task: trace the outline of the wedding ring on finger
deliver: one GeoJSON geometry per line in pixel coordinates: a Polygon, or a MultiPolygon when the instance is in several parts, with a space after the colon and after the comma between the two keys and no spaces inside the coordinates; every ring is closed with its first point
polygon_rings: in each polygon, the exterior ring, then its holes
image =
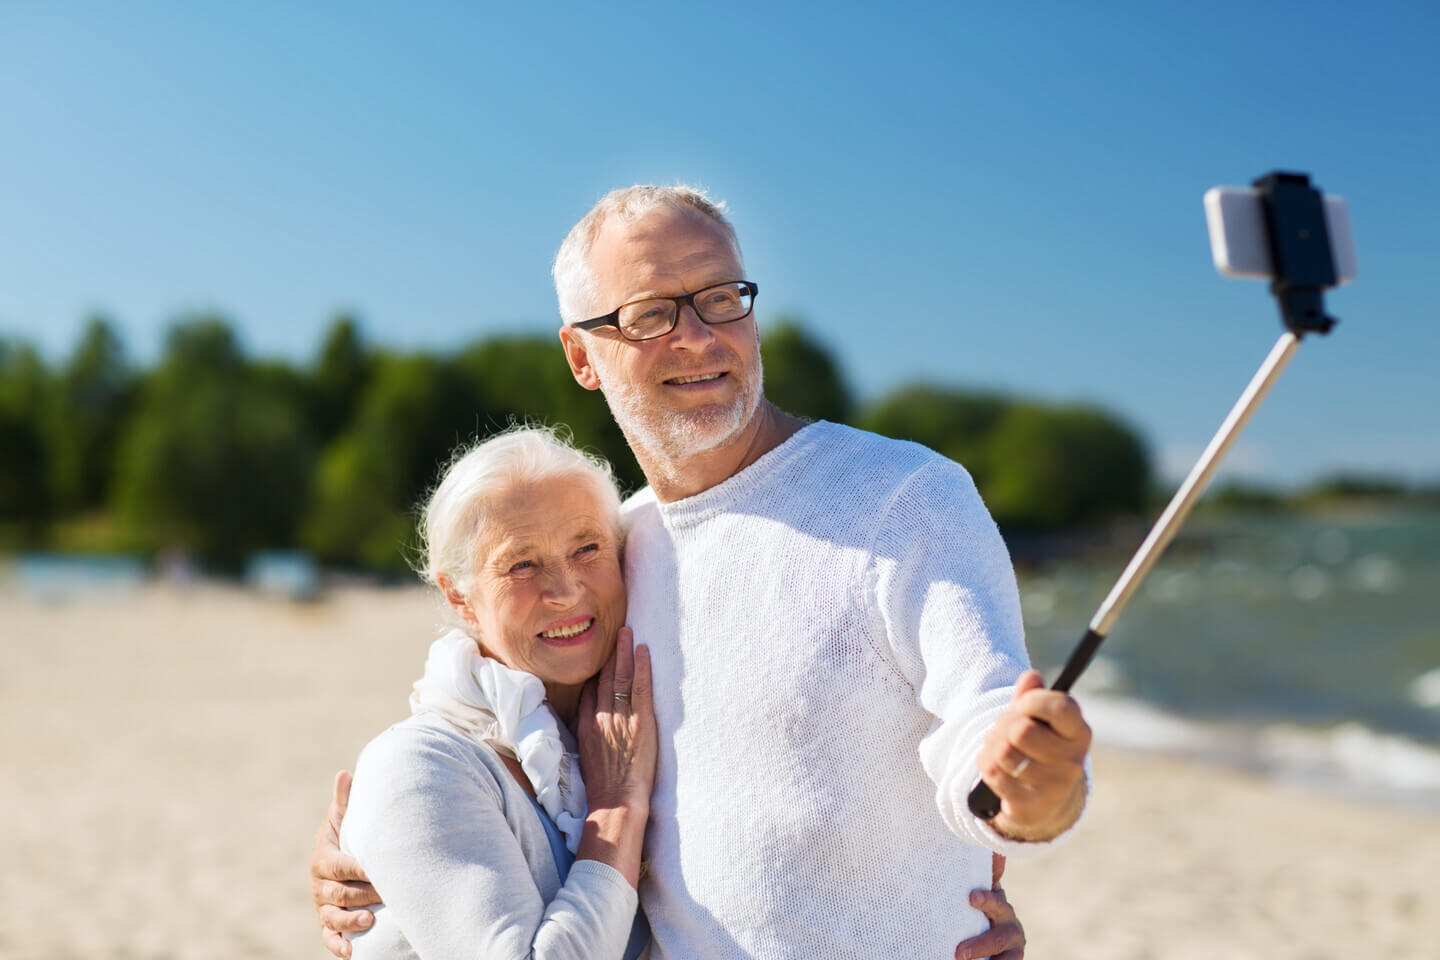
{"type": "Polygon", "coordinates": [[[1010,777],[1018,779],[1028,767],[1031,761],[1029,757],[1023,757],[1013,768],[1010,772],[1010,777]]]}
{"type": "Polygon", "coordinates": [[[629,704],[631,697],[630,691],[627,691],[618,690],[613,693],[613,698],[616,702],[629,704]]]}

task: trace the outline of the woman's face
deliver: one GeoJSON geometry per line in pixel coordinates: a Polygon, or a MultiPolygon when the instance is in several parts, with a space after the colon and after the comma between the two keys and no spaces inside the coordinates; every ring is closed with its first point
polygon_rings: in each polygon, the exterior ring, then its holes
{"type": "Polygon", "coordinates": [[[491,522],[484,531],[470,593],[462,598],[449,592],[449,599],[479,639],[482,651],[507,666],[534,674],[549,687],[577,687],[598,671],[610,654],[618,628],[624,624],[626,601],[620,563],[620,550],[604,507],[589,485],[572,477],[558,477],[531,484],[517,485],[489,505],[491,522]]]}

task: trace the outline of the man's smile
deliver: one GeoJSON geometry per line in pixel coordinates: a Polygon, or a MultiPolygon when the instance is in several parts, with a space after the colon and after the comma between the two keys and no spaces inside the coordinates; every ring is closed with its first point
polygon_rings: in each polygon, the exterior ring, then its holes
{"type": "Polygon", "coordinates": [[[704,384],[716,382],[728,376],[726,371],[685,375],[667,379],[663,382],[670,386],[685,386],[695,384],[704,384]]]}

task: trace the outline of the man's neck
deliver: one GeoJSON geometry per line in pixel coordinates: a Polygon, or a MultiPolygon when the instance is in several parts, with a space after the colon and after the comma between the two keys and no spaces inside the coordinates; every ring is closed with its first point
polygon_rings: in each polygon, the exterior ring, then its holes
{"type": "Polygon", "coordinates": [[[693,496],[721,483],[744,470],[767,453],[779,446],[804,426],[804,422],[776,408],[767,400],[762,399],[752,420],[735,440],[710,450],[688,456],[681,461],[668,460],[631,442],[632,450],[658,500],[664,504],[693,496]]]}

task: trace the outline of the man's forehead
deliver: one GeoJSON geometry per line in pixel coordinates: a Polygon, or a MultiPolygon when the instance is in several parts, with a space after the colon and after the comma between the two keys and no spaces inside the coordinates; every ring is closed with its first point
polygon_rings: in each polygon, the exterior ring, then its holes
{"type": "MultiPolygon", "coordinates": [[[[688,208],[660,208],[628,223],[615,218],[603,225],[592,246],[592,267],[601,286],[633,289],[659,283],[682,283],[688,278],[718,272],[733,272],[741,266],[735,246],[722,226],[698,211],[688,208]]],[[[739,279],[727,276],[716,279],[739,279]]]]}

